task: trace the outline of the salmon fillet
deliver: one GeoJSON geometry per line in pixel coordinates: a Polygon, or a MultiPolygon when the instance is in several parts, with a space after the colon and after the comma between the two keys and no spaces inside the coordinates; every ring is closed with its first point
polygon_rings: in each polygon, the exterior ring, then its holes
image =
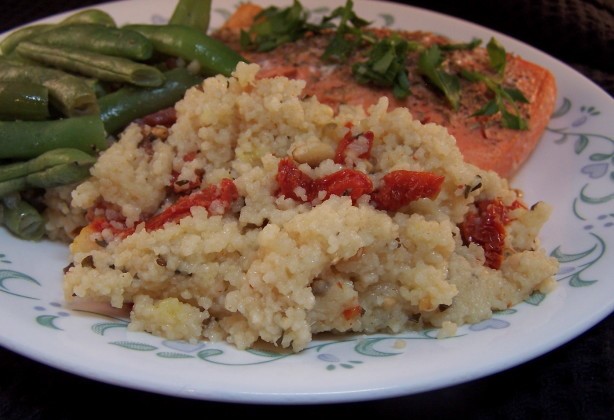
{"type": "MultiPolygon", "coordinates": [[[[378,87],[371,84],[359,84],[352,75],[352,63],[365,61],[365,51],[360,49],[354,52],[346,62],[335,64],[323,61],[322,55],[333,34],[324,32],[315,34],[309,33],[298,41],[284,44],[269,52],[258,52],[242,49],[240,42],[240,30],[250,28],[254,18],[262,9],[250,3],[243,3],[217,32],[213,35],[241,53],[249,61],[261,65],[259,77],[285,76],[289,78],[305,80],[304,96],[316,96],[320,102],[328,104],[336,110],[341,104],[362,105],[366,109],[382,96],[389,97],[390,110],[396,107],[407,107],[415,118],[425,123],[435,123],[445,126],[456,141],[466,161],[486,170],[493,170],[503,177],[510,178],[514,175],[536,147],[546,127],[554,108],[557,94],[556,80],[550,71],[515,54],[507,53],[507,62],[503,79],[505,84],[514,87],[522,92],[529,103],[518,104],[520,115],[528,122],[528,130],[503,128],[499,114],[488,116],[472,116],[493,96],[484,83],[471,82],[461,78],[461,93],[459,106],[455,111],[449,104],[443,94],[432,86],[418,71],[418,52],[410,52],[407,58],[407,68],[411,94],[402,100],[396,99],[390,88],[378,87]]],[[[492,73],[486,48],[479,47],[469,50],[456,50],[448,53],[443,64],[450,73],[462,68],[483,73],[492,73]]],[[[426,47],[434,44],[443,45],[457,42],[446,37],[423,31],[394,31],[405,39],[418,42],[426,47]]],[[[369,28],[369,32],[381,38],[391,35],[393,30],[369,28]]]]}

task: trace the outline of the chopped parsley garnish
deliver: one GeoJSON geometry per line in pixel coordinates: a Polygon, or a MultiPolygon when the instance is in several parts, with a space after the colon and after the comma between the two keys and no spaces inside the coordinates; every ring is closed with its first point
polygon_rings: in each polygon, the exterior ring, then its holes
{"type": "Polygon", "coordinates": [[[481,44],[482,40],[478,38],[473,38],[470,42],[466,43],[460,43],[444,44],[438,45],[442,51],[465,50],[471,50],[477,48],[481,44]]]}
{"type": "Polygon", "coordinates": [[[519,89],[502,86],[505,69],[507,63],[505,49],[495,38],[491,38],[487,46],[488,55],[491,68],[495,71],[496,75],[494,76],[485,75],[478,72],[465,70],[461,70],[461,75],[468,80],[475,82],[483,82],[487,87],[494,94],[494,98],[489,101],[477,111],[472,116],[491,116],[500,112],[502,117],[502,127],[519,130],[524,130],[528,128],[528,123],[525,118],[521,117],[516,103],[527,103],[529,102],[519,89]]]}
{"type": "Polygon", "coordinates": [[[388,87],[392,87],[394,96],[398,99],[403,99],[410,94],[410,86],[407,71],[406,60],[407,54],[410,49],[410,43],[398,36],[393,36],[382,39],[372,47],[367,61],[356,63],[352,66],[352,72],[358,83],[365,84],[370,82],[378,86],[388,87]]]}
{"type": "Polygon", "coordinates": [[[371,23],[357,16],[353,9],[353,0],[348,0],[344,6],[336,8],[331,14],[323,18],[321,26],[329,24],[335,19],[339,18],[340,20],[333,38],[323,54],[323,58],[330,61],[335,60],[341,62],[345,61],[363,41],[373,42],[374,40],[366,36],[362,29],[371,23]]]}
{"type": "Polygon", "coordinates": [[[294,0],[293,5],[283,9],[273,6],[266,8],[255,17],[254,22],[248,31],[241,30],[241,45],[242,49],[264,52],[270,51],[283,44],[293,42],[301,38],[308,32],[318,33],[326,29],[335,29],[334,36],[323,54],[323,58],[330,61],[344,62],[363,41],[372,42],[376,41],[361,29],[368,26],[370,22],[358,17],[353,9],[353,0],[347,0],[345,5],[336,8],[328,15],[323,17],[319,24],[309,23],[309,14],[298,0],[294,0]],[[339,19],[338,25],[332,22],[339,19]]]}
{"type": "Polygon", "coordinates": [[[268,7],[258,14],[254,20],[254,24],[250,27],[249,31],[241,31],[241,47],[244,49],[254,50],[262,52],[270,51],[285,43],[293,42],[299,39],[306,33],[313,30],[318,30],[320,27],[312,25],[308,21],[309,13],[306,11],[298,0],[294,0],[293,6],[281,9],[275,6],[268,7]]]}
{"type": "Polygon", "coordinates": [[[487,50],[491,67],[496,71],[499,77],[503,77],[505,69],[507,57],[506,52],[503,46],[493,37],[487,45],[487,50]]]}
{"type": "Polygon", "coordinates": [[[440,67],[444,59],[441,53],[441,48],[437,45],[433,45],[421,52],[418,61],[418,70],[424,75],[438,88],[443,92],[448,102],[454,110],[458,110],[460,99],[460,82],[458,77],[452,74],[446,72],[440,67]]]}

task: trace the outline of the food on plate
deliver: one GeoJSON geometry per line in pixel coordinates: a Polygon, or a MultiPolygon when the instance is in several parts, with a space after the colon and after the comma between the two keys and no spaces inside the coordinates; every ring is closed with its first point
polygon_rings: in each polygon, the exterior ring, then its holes
{"type": "Polygon", "coordinates": [[[221,29],[212,34],[253,62],[261,65],[260,77],[284,76],[306,80],[303,96],[313,96],[335,108],[342,104],[362,105],[366,108],[378,102],[381,96],[388,96],[390,107],[407,107],[417,120],[444,125],[455,138],[466,160],[484,169],[494,170],[504,177],[511,178],[528,158],[538,143],[553,111],[557,92],[555,79],[550,71],[515,54],[507,53],[496,39],[491,39],[486,46],[480,46],[479,39],[464,43],[430,32],[370,27],[368,22],[355,15],[350,1],[323,18],[320,24],[315,24],[299,2],[284,8],[271,6],[266,8],[250,3],[240,4],[221,29]]]}
{"type": "Polygon", "coordinates": [[[66,267],[63,287],[68,304],[93,300],[131,309],[129,330],[145,331],[174,340],[224,340],[243,350],[264,342],[299,353],[320,333],[387,333],[438,328],[440,338],[455,334],[458,325],[479,322],[526,299],[533,293],[548,293],[554,286],[558,263],[541,248],[538,233],[552,211],[547,202],[525,203],[521,191],[511,188],[507,179],[465,161],[454,139],[442,125],[421,122],[405,108],[392,105],[385,95],[366,109],[361,105],[344,105],[335,109],[305,94],[306,82],[282,77],[262,78],[259,64],[240,63],[232,76],[207,77],[201,85],[189,89],[175,107],[177,121],[171,126],[131,124],[91,167],[91,176],[72,192],[72,215],[57,217],[58,228],[74,216],[86,225],[70,245],[70,264],[66,267]]]}

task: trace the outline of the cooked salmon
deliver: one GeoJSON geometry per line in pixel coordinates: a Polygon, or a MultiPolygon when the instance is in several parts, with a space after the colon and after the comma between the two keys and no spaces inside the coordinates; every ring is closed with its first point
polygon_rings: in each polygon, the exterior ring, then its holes
{"type": "MultiPolygon", "coordinates": [[[[435,123],[445,126],[456,139],[459,148],[468,162],[487,170],[493,170],[503,177],[510,178],[515,174],[536,147],[546,127],[554,108],[557,91],[555,78],[550,71],[515,54],[506,52],[506,65],[502,83],[521,91],[528,103],[517,103],[518,114],[527,122],[527,129],[503,128],[500,114],[488,115],[473,115],[493,97],[493,93],[483,84],[460,78],[460,102],[455,110],[442,94],[418,71],[418,52],[408,52],[406,63],[411,94],[402,99],[397,99],[390,88],[358,83],[352,73],[352,64],[365,60],[366,53],[363,48],[356,49],[345,62],[332,63],[321,58],[334,33],[328,32],[308,33],[297,41],[283,44],[271,51],[259,52],[242,48],[240,41],[240,31],[248,29],[254,21],[254,17],[263,9],[250,3],[243,3],[218,31],[212,34],[237,50],[248,60],[261,66],[259,77],[285,76],[291,78],[305,80],[304,96],[312,96],[336,109],[342,104],[361,105],[366,109],[382,96],[389,97],[390,108],[407,107],[415,118],[425,123],[435,123]]],[[[481,46],[471,49],[460,49],[448,52],[443,65],[450,73],[462,69],[480,72],[484,74],[493,73],[486,48],[481,46]]],[[[426,31],[393,31],[405,39],[417,42],[426,47],[433,45],[449,45],[457,41],[426,31]]],[[[390,36],[394,32],[388,29],[368,28],[369,32],[379,38],[390,36]]]]}

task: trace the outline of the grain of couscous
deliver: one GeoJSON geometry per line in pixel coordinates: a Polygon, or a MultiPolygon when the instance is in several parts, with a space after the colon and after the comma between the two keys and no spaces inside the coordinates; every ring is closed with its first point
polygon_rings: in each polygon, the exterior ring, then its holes
{"type": "Polygon", "coordinates": [[[63,281],[67,301],[82,299],[109,302],[113,307],[131,306],[129,328],[179,340],[224,340],[243,350],[262,340],[297,352],[305,348],[318,332],[390,333],[440,327],[442,336],[453,334],[457,326],[488,319],[494,311],[509,308],[535,292],[552,290],[558,263],[541,249],[537,235],[552,211],[547,203],[525,204],[519,192],[497,175],[466,163],[445,127],[419,123],[404,107],[390,111],[384,98],[366,112],[360,107],[342,107],[337,114],[314,98],[300,99],[304,82],[284,78],[256,79],[257,64],[240,64],[231,78],[218,76],[206,79],[201,86],[190,89],[176,105],[177,122],[168,129],[131,124],[91,169],[91,178],[77,187],[72,194],[72,206],[87,214],[88,223],[70,245],[71,263],[63,281]]]}

